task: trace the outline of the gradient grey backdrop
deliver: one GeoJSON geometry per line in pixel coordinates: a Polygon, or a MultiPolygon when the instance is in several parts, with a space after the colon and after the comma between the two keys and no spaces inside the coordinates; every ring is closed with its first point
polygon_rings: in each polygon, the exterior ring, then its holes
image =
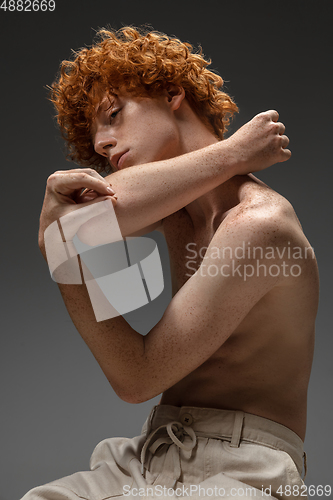
{"type": "Polygon", "coordinates": [[[321,275],[321,298],[317,326],[317,343],[309,394],[308,427],[306,442],[309,471],[306,481],[308,485],[333,484],[332,473],[333,419],[332,374],[332,206],[331,202],[332,180],[332,74],[330,1],[289,0],[284,2],[223,0],[151,2],[99,0],[56,0],[56,11],[52,13],[16,13],[0,11],[1,63],[1,236],[1,331],[0,470],[0,500],[17,500],[31,487],[87,468],[93,447],[103,438],[122,435],[130,437],[137,434],[150,408],[157,400],[135,406],[125,403],[117,398],[88,349],[74,328],[62,302],[57,286],[51,279],[37,245],[38,220],[47,178],[54,170],[72,168],[64,159],[62,142],[52,120],[53,111],[44,86],[52,82],[61,60],[70,56],[70,50],[91,43],[95,29],[109,23],[117,29],[125,24],[150,23],[154,28],[203,46],[205,54],[213,59],[213,68],[218,70],[226,81],[226,87],[239,105],[240,114],[234,124],[233,131],[260,111],[276,108],[286,125],[293,153],[291,161],[273,167],[259,176],[292,202],[318,258],[321,275]]]}

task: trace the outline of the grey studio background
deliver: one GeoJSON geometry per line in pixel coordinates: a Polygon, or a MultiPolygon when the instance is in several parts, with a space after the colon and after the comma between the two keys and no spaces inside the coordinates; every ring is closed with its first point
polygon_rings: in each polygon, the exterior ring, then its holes
{"type": "Polygon", "coordinates": [[[301,221],[306,235],[315,249],[321,274],[321,297],[317,323],[316,349],[309,391],[308,426],[305,447],[308,454],[307,485],[333,485],[332,472],[333,421],[332,370],[332,203],[332,85],[331,40],[332,22],[329,1],[288,0],[283,2],[226,0],[201,2],[173,1],[166,2],[94,0],[56,0],[55,12],[12,12],[0,9],[1,69],[1,258],[1,320],[0,479],[0,500],[17,500],[30,488],[89,467],[89,458],[96,443],[107,437],[137,435],[150,409],[159,399],[135,406],[118,399],[69,318],[56,284],[50,278],[47,266],[40,254],[37,243],[38,222],[47,177],[55,170],[73,168],[64,158],[62,141],[54,125],[52,105],[47,101],[46,85],[52,83],[61,60],[70,57],[70,51],[92,43],[94,30],[109,23],[116,29],[128,24],[140,25],[148,22],[156,29],[203,47],[205,55],[213,59],[212,68],[218,70],[226,82],[226,90],[234,97],[241,110],[231,129],[236,129],[260,111],[275,108],[286,125],[293,155],[290,161],[274,166],[259,177],[291,201],[301,221]]]}

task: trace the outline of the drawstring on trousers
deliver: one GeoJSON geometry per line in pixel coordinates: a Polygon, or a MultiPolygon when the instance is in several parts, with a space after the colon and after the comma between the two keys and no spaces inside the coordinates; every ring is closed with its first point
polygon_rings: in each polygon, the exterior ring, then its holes
{"type": "Polygon", "coordinates": [[[180,475],[180,457],[179,452],[181,448],[190,458],[192,451],[196,444],[197,439],[194,431],[191,427],[183,425],[183,424],[177,421],[173,421],[156,428],[148,437],[142,449],[141,454],[142,474],[144,474],[144,470],[147,450],[153,454],[154,454],[161,444],[174,444],[177,446],[172,453],[174,457],[169,457],[175,459],[177,454],[177,459],[175,462],[175,467],[177,463],[177,470],[179,467],[179,474],[176,480],[177,481],[180,475]],[[160,431],[166,429],[168,436],[164,436],[160,437],[151,445],[152,438],[160,431]],[[184,444],[179,438],[183,438],[185,434],[189,435],[192,441],[188,444],[184,444]]]}
{"type": "MultiPolygon", "coordinates": [[[[196,432],[189,426],[177,421],[173,421],[160,426],[150,433],[141,451],[141,472],[144,477],[145,462],[147,450],[153,455],[162,444],[176,445],[176,447],[170,446],[166,454],[166,463],[170,461],[172,466],[173,474],[173,478],[163,475],[163,484],[173,488],[180,477],[181,473],[181,463],[180,450],[183,450],[183,453],[187,459],[190,459],[193,450],[196,445],[198,436],[203,435],[207,437],[217,438],[221,439],[221,436],[212,435],[210,436],[206,433],[196,432]],[[166,430],[168,435],[159,437],[150,445],[153,438],[160,430],[166,430]],[[191,442],[186,444],[182,440],[186,434],[191,438],[191,442]]],[[[230,438],[230,446],[235,447],[239,447],[242,433],[244,418],[244,412],[240,411],[236,411],[232,434],[230,438]]],[[[162,480],[161,475],[158,480],[162,480]]]]}

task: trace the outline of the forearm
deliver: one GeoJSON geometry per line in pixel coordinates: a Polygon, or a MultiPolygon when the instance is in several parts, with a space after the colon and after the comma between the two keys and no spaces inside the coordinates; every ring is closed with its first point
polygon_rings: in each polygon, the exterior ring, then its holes
{"type": "Polygon", "coordinates": [[[227,180],[237,173],[237,168],[227,139],[207,147],[172,159],[131,167],[116,172],[107,177],[118,197],[117,204],[115,210],[122,235],[126,236],[158,221],[177,211],[227,180]]]}
{"type": "MultiPolygon", "coordinates": [[[[123,236],[127,236],[160,220],[182,208],[233,176],[263,169],[279,161],[284,161],[290,157],[290,150],[284,150],[286,138],[280,135],[282,124],[272,123],[271,118],[275,111],[259,115],[228,139],[194,152],[168,160],[130,167],[113,174],[108,178],[118,197],[115,209],[118,223],[123,236]]],[[[68,310],[78,330],[97,360],[117,394],[124,399],[134,401],[138,386],[153,385],[151,375],[161,368],[161,358],[171,352],[172,356],[178,352],[178,338],[174,343],[174,350],[162,342],[161,357],[156,359],[157,349],[131,328],[121,316],[100,322],[96,320],[85,285],[59,285],[68,310]]],[[[42,245],[45,229],[56,220],[74,219],[72,234],[64,239],[70,241],[81,227],[81,221],[85,225],[85,208],[91,209],[95,201],[97,206],[105,207],[97,199],[87,203],[77,204],[71,196],[85,187],[98,193],[106,199],[107,181],[93,177],[99,175],[89,169],[88,174],[75,171],[54,173],[49,179],[42,212],[40,228],[40,245],[42,245]]],[[[156,338],[165,334],[167,323],[160,323],[149,338],[156,338]]],[[[185,289],[183,302],[179,308],[181,320],[186,306],[191,302],[185,289]]],[[[157,391],[165,386],[165,370],[162,385],[155,383],[157,391]]],[[[173,323],[166,340],[177,329],[173,323]]],[[[166,314],[163,321],[170,323],[170,317],[166,314]]],[[[174,375],[174,360],[172,367],[168,372],[174,375]]],[[[177,360],[176,366],[182,366],[182,360],[177,360]]],[[[199,315],[194,324],[201,324],[199,315]]],[[[170,304],[169,315],[172,308],[170,304]]]]}
{"type": "MultiPolygon", "coordinates": [[[[118,197],[115,209],[117,220],[123,236],[127,235],[146,227],[180,209],[194,200],[228,179],[234,174],[232,158],[229,149],[221,142],[208,147],[170,160],[135,166],[116,172],[110,176],[110,181],[118,197]]],[[[147,378],[147,360],[144,348],[144,338],[138,333],[120,316],[102,321],[97,321],[93,310],[86,285],[59,285],[64,301],[75,326],[98,362],[108,380],[118,395],[123,399],[133,402],[142,398],[138,387],[150,382],[147,378]]]]}
{"type": "MultiPolygon", "coordinates": [[[[158,221],[180,209],[233,176],[235,172],[232,154],[222,141],[203,149],[169,160],[135,166],[116,172],[110,176],[110,181],[118,197],[115,209],[117,220],[123,236],[133,233],[158,221]]],[[[111,385],[120,397],[127,400],[135,401],[138,380],[145,382],[147,364],[145,363],[144,338],[138,333],[120,316],[104,321],[97,321],[93,310],[86,285],[69,285],[59,284],[63,299],[75,326],[98,362],[111,385]]]]}

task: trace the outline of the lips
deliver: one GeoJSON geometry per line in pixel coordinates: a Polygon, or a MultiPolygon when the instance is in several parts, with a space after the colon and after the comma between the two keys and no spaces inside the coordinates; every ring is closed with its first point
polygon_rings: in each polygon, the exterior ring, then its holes
{"type": "Polygon", "coordinates": [[[125,156],[128,151],[128,150],[121,152],[114,155],[113,154],[110,160],[113,167],[117,169],[121,169],[122,164],[124,160],[125,156]]]}

